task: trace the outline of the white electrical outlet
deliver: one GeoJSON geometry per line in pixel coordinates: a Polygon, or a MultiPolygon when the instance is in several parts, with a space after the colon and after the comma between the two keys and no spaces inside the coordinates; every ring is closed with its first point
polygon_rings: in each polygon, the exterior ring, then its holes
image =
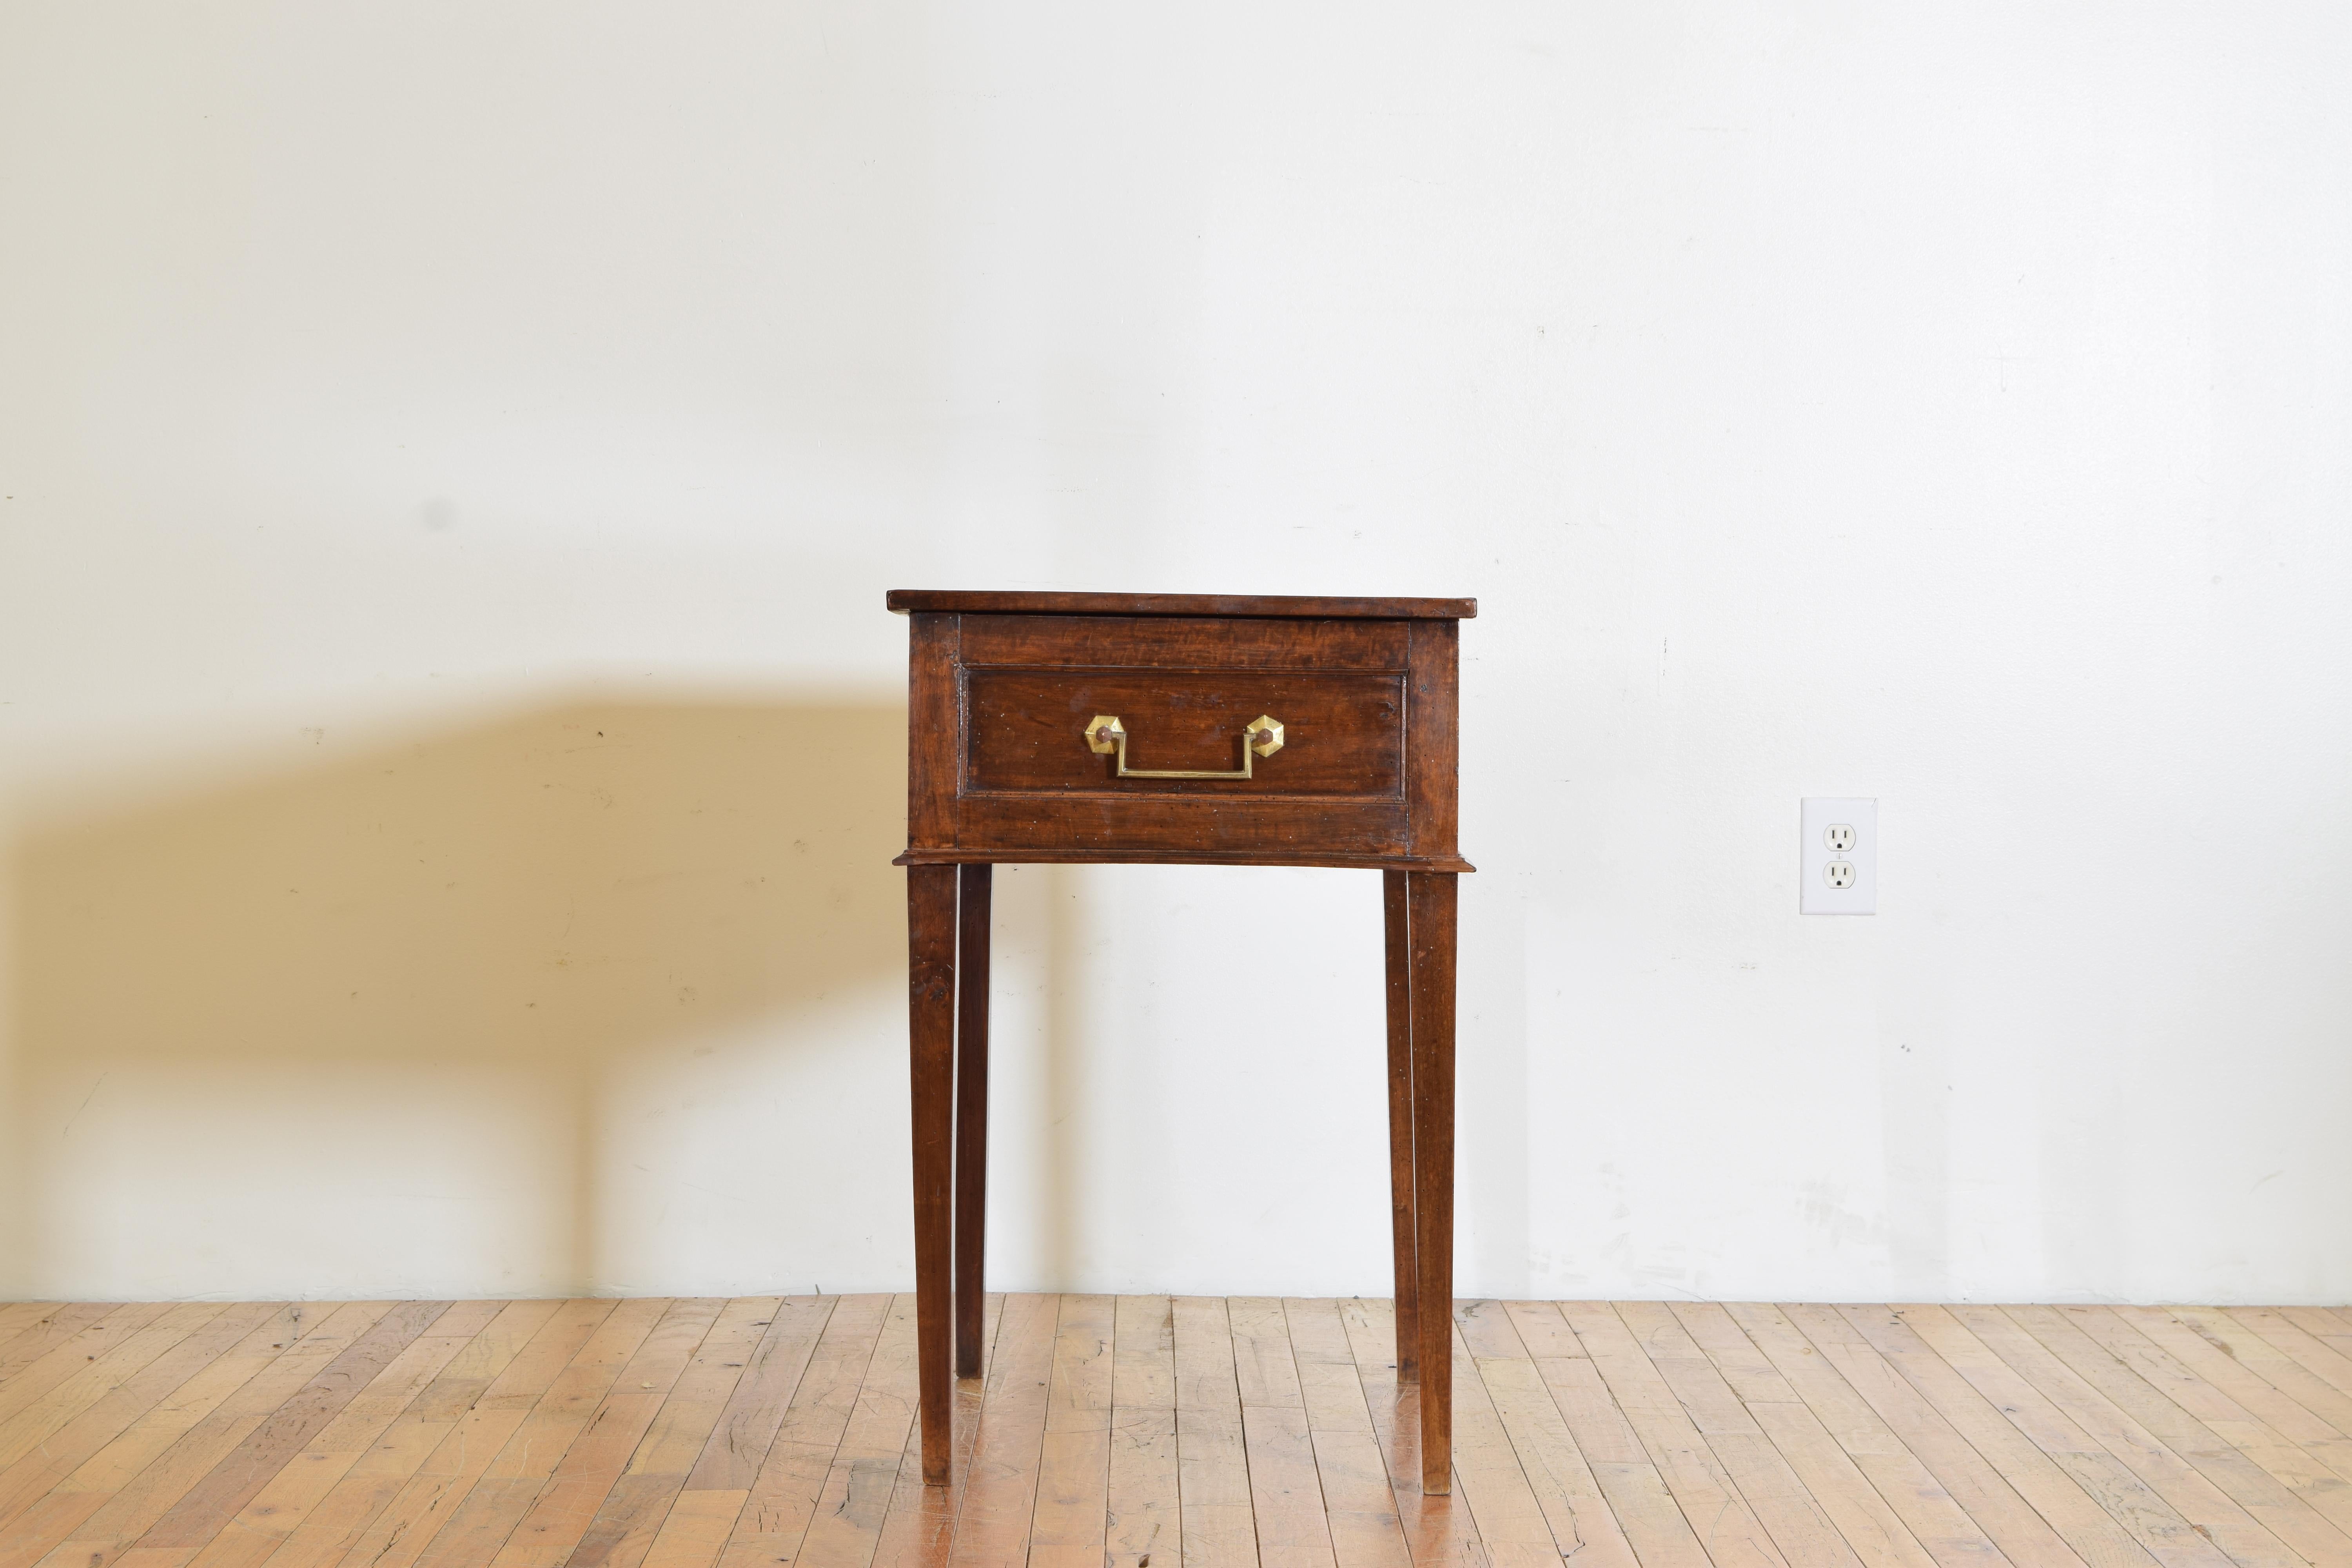
{"type": "Polygon", "coordinates": [[[1875,798],[1808,797],[1801,802],[1800,910],[1805,914],[1875,914],[1877,856],[1875,798]]]}

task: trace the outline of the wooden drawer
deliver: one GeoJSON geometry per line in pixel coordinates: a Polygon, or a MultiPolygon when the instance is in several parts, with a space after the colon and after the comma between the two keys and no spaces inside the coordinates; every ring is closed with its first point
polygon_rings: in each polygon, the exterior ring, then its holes
{"type": "Polygon", "coordinates": [[[1238,670],[1176,671],[1109,668],[967,670],[963,793],[1087,793],[1113,799],[1148,796],[1320,797],[1402,800],[1403,776],[1403,677],[1401,673],[1238,670]],[[1127,776],[1120,776],[1120,755],[1097,753],[1087,742],[1087,724],[1104,715],[1119,720],[1125,730],[1127,776]],[[1247,750],[1246,728],[1264,715],[1283,725],[1280,749],[1262,757],[1247,750]],[[1183,779],[1141,776],[1145,770],[1239,773],[1246,765],[1249,776],[1183,779]]]}
{"type": "Polygon", "coordinates": [[[1454,693],[1456,629],[1452,621],[1336,617],[955,614],[916,611],[911,693],[909,859],[1067,860],[1127,859],[1394,866],[1459,862],[1454,842],[1454,693]],[[1264,715],[1282,724],[1281,746],[1244,763],[1247,726],[1264,715]],[[1125,732],[1125,760],[1088,745],[1092,721],[1116,716],[1125,732]],[[1228,775],[1201,778],[1144,777],[1171,771],[1228,775]]]}

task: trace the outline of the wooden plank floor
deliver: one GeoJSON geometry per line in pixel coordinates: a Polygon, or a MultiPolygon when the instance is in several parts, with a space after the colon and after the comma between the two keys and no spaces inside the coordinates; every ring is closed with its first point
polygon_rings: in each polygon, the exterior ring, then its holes
{"type": "Polygon", "coordinates": [[[0,1304],[0,1568],[2352,1568],[2352,1314],[2344,1310],[1470,1302],[1457,1304],[1454,1493],[1420,1495],[1412,1390],[1395,1384],[1386,1301],[1029,1295],[989,1299],[986,1377],[958,1391],[956,1484],[926,1489],[916,1466],[912,1300],[890,1296],[484,1302],[0,1304]]]}

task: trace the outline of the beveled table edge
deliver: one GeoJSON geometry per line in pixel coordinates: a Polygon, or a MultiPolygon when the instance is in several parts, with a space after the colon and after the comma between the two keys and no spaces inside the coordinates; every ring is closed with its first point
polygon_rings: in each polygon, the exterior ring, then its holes
{"type": "Polygon", "coordinates": [[[891,861],[894,866],[955,864],[1165,864],[1368,869],[1463,874],[1475,873],[1475,867],[1458,856],[1421,858],[1407,856],[1162,850],[1078,849],[1058,850],[1018,848],[988,849],[910,847],[891,861]]]}
{"type": "Polygon", "coordinates": [[[928,612],[987,614],[1328,619],[1333,618],[1459,620],[1476,617],[1475,598],[1435,598],[1260,595],[1225,595],[922,590],[898,589],[886,593],[886,607],[893,613],[928,612]]]}

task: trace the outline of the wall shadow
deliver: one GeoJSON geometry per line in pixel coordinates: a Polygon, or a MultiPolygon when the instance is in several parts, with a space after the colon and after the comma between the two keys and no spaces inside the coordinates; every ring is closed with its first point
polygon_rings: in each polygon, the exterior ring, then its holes
{"type": "Polygon", "coordinates": [[[352,1169],[425,1171],[446,1156],[449,1192],[378,1192],[392,1209],[463,1230],[467,1182],[515,1186],[548,1252],[509,1259],[519,1289],[554,1278],[583,1290],[597,1279],[599,1101],[630,1054],[828,1003],[904,972],[901,875],[888,862],[903,843],[904,710],[898,705],[585,700],[136,807],[34,827],[14,853],[16,1251],[28,1283],[89,1273],[90,1219],[75,1174],[105,1159],[145,1171],[138,1202],[190,1203],[187,1225],[317,1226],[299,1241],[323,1258],[385,1242],[340,1232],[318,1205],[272,1200],[330,1182],[346,1145],[352,1169]],[[112,1119],[118,1148],[92,1150],[87,1134],[124,1094],[145,1098],[112,1119]],[[288,1156],[256,1145],[257,1130],[284,1134],[288,1156]]]}

